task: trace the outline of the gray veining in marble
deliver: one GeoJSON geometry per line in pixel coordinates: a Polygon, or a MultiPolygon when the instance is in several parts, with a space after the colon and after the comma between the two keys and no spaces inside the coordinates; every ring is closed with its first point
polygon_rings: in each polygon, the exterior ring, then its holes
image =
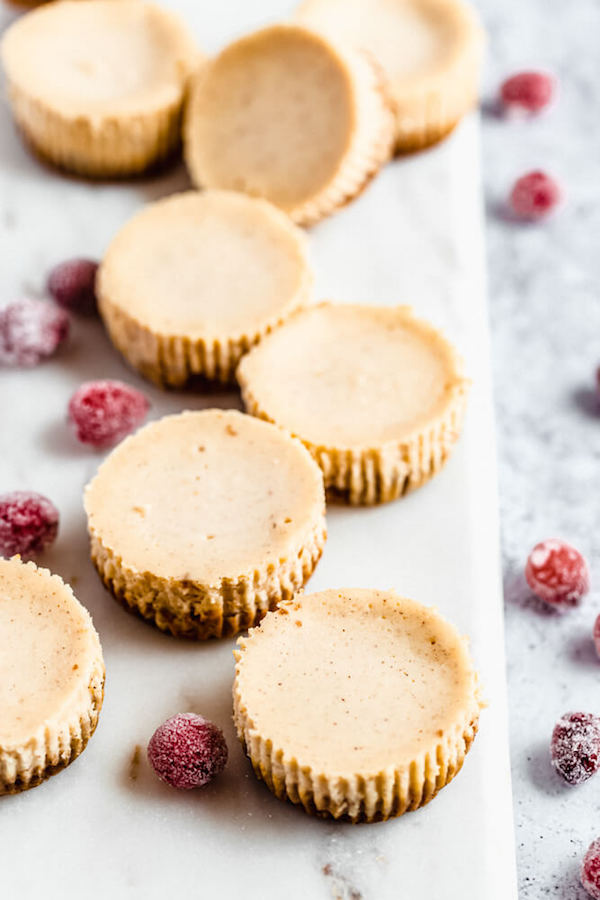
{"type": "Polygon", "coordinates": [[[600,608],[600,508],[598,494],[600,447],[600,406],[593,395],[595,367],[600,363],[600,97],[600,5],[592,0],[561,3],[554,0],[478,0],[489,35],[486,98],[491,99],[499,81],[514,70],[542,65],[559,76],[560,92],[556,106],[533,121],[504,121],[488,113],[483,120],[483,159],[487,212],[487,233],[499,457],[513,783],[520,892],[522,900],[555,897],[565,900],[582,900],[587,896],[578,883],[578,864],[590,841],[600,834],[600,776],[575,789],[563,784],[549,767],[548,744],[554,722],[564,711],[582,708],[600,713],[600,667],[591,640],[591,628],[600,608]],[[521,575],[527,550],[538,540],[551,535],[565,536],[589,556],[593,578],[592,592],[581,609],[561,617],[541,609],[524,588],[521,575]],[[556,174],[565,187],[565,205],[548,224],[528,226],[513,224],[503,215],[502,202],[515,176],[538,166],[556,174]]]}

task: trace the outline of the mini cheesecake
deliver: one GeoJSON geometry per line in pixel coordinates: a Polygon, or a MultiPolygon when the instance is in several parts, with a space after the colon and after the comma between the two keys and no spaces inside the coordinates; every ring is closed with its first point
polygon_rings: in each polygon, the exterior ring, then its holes
{"type": "Polygon", "coordinates": [[[92,559],[105,585],[125,606],[172,635],[201,639],[233,634],[258,622],[270,608],[291,597],[306,582],[320,558],[326,537],[324,491],[321,472],[301,443],[276,427],[235,411],[210,410],[177,414],[152,423],[121,443],[108,457],[84,492],[92,559]]]}
{"type": "Polygon", "coordinates": [[[396,111],[396,151],[403,152],[418,150],[437,142],[451,132],[461,118],[476,104],[484,41],[483,34],[474,10],[461,0],[304,0],[296,13],[297,22],[369,51],[382,65],[388,77],[396,111]]]}
{"type": "Polygon", "coordinates": [[[89,177],[121,177],[139,173],[169,156],[180,143],[181,114],[189,76],[202,60],[182,22],[170,12],[143,0],[58,0],[26,14],[10,25],[2,40],[1,53],[13,114],[26,140],[38,154],[63,169],[89,177]]]}
{"type": "Polygon", "coordinates": [[[200,187],[231,189],[266,198],[286,212],[296,223],[309,226],[351,200],[389,157],[393,141],[394,115],[384,76],[370,58],[350,47],[342,48],[298,25],[276,25],[247,36],[227,47],[194,77],[185,120],[185,157],[193,181],[200,187]]]}
{"type": "Polygon", "coordinates": [[[321,304],[294,315],[285,325],[266,338],[241,361],[237,375],[246,409],[252,414],[277,423],[302,440],[322,468],[328,491],[353,504],[372,504],[394,499],[425,483],[443,467],[459,435],[469,386],[459,356],[443,335],[427,323],[416,318],[409,308],[321,304]]]}
{"type": "Polygon", "coordinates": [[[104,666],[100,642],[87,610],[78,602],[69,586],[47,570],[15,557],[0,560],[0,794],[14,793],[36,786],[71,763],[84,749],[96,727],[103,700],[104,666]]]}
{"type": "Polygon", "coordinates": [[[266,201],[228,191],[184,192],[148,205],[127,222],[112,240],[98,273],[97,286],[99,309],[112,341],[132,366],[159,386],[182,387],[193,375],[226,382],[234,380],[235,369],[243,354],[261,338],[311,299],[312,275],[308,261],[306,237],[285,214],[266,201]]]}
{"type": "Polygon", "coordinates": [[[345,589],[298,596],[266,617],[261,624],[237,643],[234,689],[234,716],[238,735],[258,777],[279,797],[300,805],[308,812],[356,822],[371,822],[395,817],[425,804],[457,774],[476,734],[481,706],[477,679],[464,637],[433,609],[383,590],[345,589]]]}

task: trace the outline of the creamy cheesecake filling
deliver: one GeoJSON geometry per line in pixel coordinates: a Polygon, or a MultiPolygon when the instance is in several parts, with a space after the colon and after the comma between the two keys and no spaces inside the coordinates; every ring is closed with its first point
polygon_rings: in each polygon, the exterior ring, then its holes
{"type": "Polygon", "coordinates": [[[86,490],[85,503],[90,531],[119,557],[123,565],[135,571],[183,581],[196,580],[206,584],[218,584],[222,578],[238,578],[298,552],[322,520],[324,505],[322,474],[302,445],[271,425],[234,411],[215,410],[200,412],[186,412],[151,423],[112,452],[86,490]]]}
{"type": "Polygon", "coordinates": [[[110,303],[155,332],[208,339],[252,336],[272,321],[306,301],[312,284],[304,235],[281,212],[264,201],[225,191],[190,191],[156,203],[144,209],[124,226],[111,244],[100,273],[100,294],[110,303]]]}
{"type": "Polygon", "coordinates": [[[60,721],[61,713],[68,708],[82,691],[85,696],[92,673],[97,669],[100,647],[88,613],[77,601],[68,587],[57,577],[31,564],[24,564],[15,558],[11,560],[0,559],[0,747],[6,750],[13,746],[27,743],[42,726],[60,721]]]}
{"type": "Polygon", "coordinates": [[[188,119],[189,131],[188,148],[191,165],[207,183],[268,198],[283,209],[291,209],[325,187],[335,174],[352,139],[355,126],[355,89],[352,76],[344,62],[321,37],[291,26],[277,26],[249,36],[228,47],[210,64],[193,93],[188,119]]]}
{"type": "Polygon", "coordinates": [[[308,0],[299,9],[298,18],[309,26],[368,50],[377,58],[396,87],[412,83],[442,69],[460,49],[464,41],[465,18],[459,5],[442,0],[367,0],[308,0]]]}
{"type": "Polygon", "coordinates": [[[90,0],[86,3],[65,1],[48,5],[21,18],[10,30],[3,43],[3,59],[10,78],[15,80],[23,91],[67,115],[93,116],[107,111],[114,114],[141,113],[179,100],[192,62],[197,55],[183,27],[175,16],[155,6],[134,0],[90,0]]]}
{"type": "Polygon", "coordinates": [[[247,727],[247,740],[254,732],[273,743],[273,754],[282,749],[286,761],[295,758],[299,766],[308,765],[316,772],[345,775],[377,773],[389,766],[404,766],[447,739],[458,739],[480,712],[476,678],[464,638],[434,610],[386,591],[351,589],[305,595],[269,616],[241,644],[235,688],[247,727]]]}
{"type": "Polygon", "coordinates": [[[240,380],[254,402],[270,418],[312,444],[340,447],[363,446],[401,440],[427,425],[446,410],[453,401],[457,386],[463,382],[458,359],[452,347],[429,325],[414,318],[406,308],[378,308],[338,305],[323,305],[303,311],[267,338],[240,363],[240,380]]]}

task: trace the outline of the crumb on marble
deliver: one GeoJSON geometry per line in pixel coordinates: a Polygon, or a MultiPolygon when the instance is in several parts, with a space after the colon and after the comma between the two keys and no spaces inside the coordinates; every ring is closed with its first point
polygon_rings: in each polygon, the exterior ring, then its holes
{"type": "Polygon", "coordinates": [[[137,780],[139,773],[139,769],[141,761],[141,753],[142,749],[140,744],[136,744],[133,751],[129,764],[128,773],[130,780],[135,781],[137,780]]]}

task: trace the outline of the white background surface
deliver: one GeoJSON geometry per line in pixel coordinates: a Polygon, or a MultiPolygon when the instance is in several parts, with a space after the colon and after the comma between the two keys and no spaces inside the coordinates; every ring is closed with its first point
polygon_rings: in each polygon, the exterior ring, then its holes
{"type": "MultiPolygon", "coordinates": [[[[188,644],[163,635],[123,612],[102,588],[89,561],[80,492],[99,464],[99,455],[78,446],[64,423],[67,399],[82,379],[116,376],[145,389],[152,399],[152,417],[187,407],[236,404],[237,396],[217,391],[211,395],[161,393],[130,373],[109,345],[98,322],[75,322],[71,341],[56,359],[32,372],[0,373],[0,489],[29,488],[48,494],[58,505],[63,519],[59,540],[41,561],[73,583],[77,595],[91,611],[103,642],[107,671],[106,699],[97,732],[81,759],[41,787],[0,802],[2,893],[6,897],[71,896],[82,888],[89,897],[116,896],[158,898],[175,889],[193,897],[305,898],[353,900],[509,900],[514,894],[513,845],[506,730],[502,622],[499,583],[495,481],[476,122],[471,120],[450,140],[434,150],[390,165],[358,201],[311,232],[317,296],[349,301],[408,304],[445,329],[463,349],[474,384],[466,432],[450,464],[434,482],[398,503],[372,510],[329,508],[329,541],[309,588],[351,585],[393,588],[434,605],[469,633],[490,706],[482,715],[481,731],[459,777],[427,808],[386,824],[356,827],[312,819],[273,798],[255,779],[235,739],[231,718],[232,642],[188,644]],[[143,760],[132,779],[131,756],[165,717],[183,709],[200,712],[223,726],[230,746],[230,763],[222,778],[200,792],[180,794],[159,783],[143,760]]],[[[189,185],[182,169],[125,185],[91,185],[59,175],[33,161],[19,143],[4,108],[0,129],[0,248],[3,274],[2,303],[23,292],[40,293],[47,269],[56,261],[76,254],[100,256],[117,227],[143,203],[189,185]]],[[[168,4],[184,11],[202,46],[211,51],[227,38],[288,11],[287,4],[267,0],[206,6],[181,2],[168,4]]]]}

